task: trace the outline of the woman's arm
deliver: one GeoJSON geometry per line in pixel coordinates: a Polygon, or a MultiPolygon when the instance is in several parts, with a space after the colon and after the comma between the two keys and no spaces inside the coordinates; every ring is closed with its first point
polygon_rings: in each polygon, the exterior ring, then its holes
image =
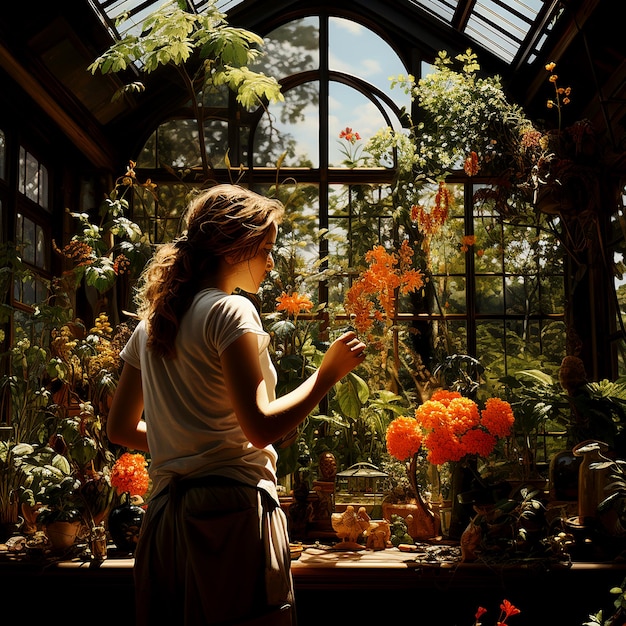
{"type": "Polygon", "coordinates": [[[233,342],[223,353],[221,359],[225,380],[237,417],[244,432],[251,443],[257,447],[264,447],[290,432],[312,412],[332,386],[363,361],[365,346],[353,332],[348,332],[333,342],[326,353],[318,370],[293,391],[273,401],[269,401],[259,362],[258,349],[258,338],[252,333],[246,333],[233,342]]]}
{"type": "Polygon", "coordinates": [[[110,441],[119,445],[135,450],[148,451],[146,431],[146,425],[142,418],[144,405],[140,370],[125,362],[113,399],[107,420],[107,435],[110,441]]]}

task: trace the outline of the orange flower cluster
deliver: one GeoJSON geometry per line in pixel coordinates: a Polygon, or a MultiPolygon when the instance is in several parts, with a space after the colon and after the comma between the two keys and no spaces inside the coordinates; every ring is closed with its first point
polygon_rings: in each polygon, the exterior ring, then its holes
{"type": "Polygon", "coordinates": [[[415,412],[415,418],[398,418],[392,422],[388,428],[392,433],[390,449],[388,434],[387,439],[387,451],[398,459],[396,452],[401,453],[411,450],[418,438],[427,451],[427,460],[435,465],[439,465],[449,461],[460,461],[464,456],[475,455],[485,457],[491,454],[499,438],[509,436],[514,420],[514,414],[509,403],[498,398],[488,399],[482,412],[473,400],[463,397],[460,393],[441,390],[434,393],[430,399],[419,406],[415,412]],[[396,440],[401,436],[407,437],[407,442],[403,445],[396,440]],[[407,419],[414,424],[403,421],[407,419]]]}
{"type": "Polygon", "coordinates": [[[423,206],[416,205],[411,206],[411,219],[417,223],[420,231],[427,236],[431,236],[437,234],[448,218],[450,206],[452,199],[451,193],[447,187],[444,181],[440,181],[437,192],[435,196],[435,204],[431,211],[427,211],[423,206]]]}
{"type": "Polygon", "coordinates": [[[143,496],[147,492],[149,485],[149,478],[146,459],[142,454],[136,453],[135,454],[126,452],[115,462],[110,475],[111,484],[119,495],[127,491],[131,496],[143,496]]]}
{"type": "Polygon", "coordinates": [[[411,417],[401,416],[392,421],[389,425],[386,432],[386,444],[388,453],[399,461],[404,461],[414,456],[420,450],[422,443],[422,432],[420,427],[416,420],[411,417]]]}
{"type": "Polygon", "coordinates": [[[469,250],[469,247],[474,246],[476,242],[476,237],[473,235],[464,235],[461,239],[461,251],[465,253],[469,250]]]}
{"type": "Polygon", "coordinates": [[[310,298],[306,295],[295,292],[289,295],[284,292],[276,299],[277,302],[276,311],[285,311],[290,316],[295,318],[301,313],[307,313],[311,311],[314,305],[310,298]]]}
{"type": "Polygon", "coordinates": [[[396,289],[405,294],[422,287],[424,283],[424,276],[420,271],[412,268],[413,250],[406,240],[403,240],[398,254],[387,252],[382,245],[376,246],[365,254],[365,259],[369,265],[352,285],[346,295],[346,311],[354,317],[354,325],[360,333],[367,333],[371,328],[375,319],[381,321],[394,319],[396,312],[396,289]]]}

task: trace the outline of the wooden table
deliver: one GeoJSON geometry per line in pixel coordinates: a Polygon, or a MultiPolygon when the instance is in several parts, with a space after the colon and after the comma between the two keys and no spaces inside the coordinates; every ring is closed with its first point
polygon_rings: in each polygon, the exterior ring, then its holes
{"type": "MultiPolygon", "coordinates": [[[[482,622],[487,625],[496,624],[501,601],[506,598],[523,611],[511,621],[512,626],[582,626],[589,614],[611,605],[613,598],[609,593],[609,588],[621,584],[626,574],[624,563],[575,563],[570,566],[544,563],[496,565],[424,562],[421,555],[401,552],[395,548],[382,551],[339,552],[315,546],[305,549],[299,559],[291,562],[300,626],[334,626],[350,624],[411,624],[417,626],[469,626],[479,605],[489,610],[482,622]]],[[[100,563],[73,560],[52,563],[0,560],[0,592],[4,604],[14,606],[22,624],[44,623],[49,625],[132,626],[134,608],[132,571],[134,559],[111,557],[100,563]]]]}

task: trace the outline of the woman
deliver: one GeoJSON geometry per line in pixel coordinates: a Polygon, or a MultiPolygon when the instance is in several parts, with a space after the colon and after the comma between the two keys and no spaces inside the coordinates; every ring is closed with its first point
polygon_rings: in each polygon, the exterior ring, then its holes
{"type": "Polygon", "coordinates": [[[350,331],[331,343],[318,370],[290,394],[275,398],[276,375],[267,350],[269,338],[250,299],[233,293],[237,288],[254,294],[273,265],[272,252],[284,206],[238,186],[219,185],[199,193],[190,204],[186,218],[187,232],[174,243],[161,246],[146,269],[138,296],[140,322],[121,354],[125,362],[106,426],[110,441],[129,448],[150,451],[152,492],[135,555],[137,623],[204,624],[295,624],[286,521],[276,493],[276,453],[271,444],[300,425],[334,384],[363,361],[365,345],[350,331]]]}

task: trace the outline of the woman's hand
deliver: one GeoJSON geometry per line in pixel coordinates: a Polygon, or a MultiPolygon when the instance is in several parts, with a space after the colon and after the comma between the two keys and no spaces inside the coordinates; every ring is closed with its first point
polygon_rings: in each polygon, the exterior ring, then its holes
{"type": "Polygon", "coordinates": [[[234,341],[222,352],[221,359],[225,381],[236,415],[246,436],[253,445],[260,448],[274,442],[297,427],[315,408],[319,402],[335,383],[361,363],[364,357],[365,344],[358,339],[356,333],[349,331],[333,342],[326,353],[318,370],[295,389],[271,402],[267,395],[267,390],[259,362],[257,337],[252,333],[245,333],[234,341]]]}
{"type": "Polygon", "coordinates": [[[319,369],[319,377],[330,386],[334,384],[363,362],[366,346],[353,331],[347,331],[333,342],[325,354],[319,369]]]}

